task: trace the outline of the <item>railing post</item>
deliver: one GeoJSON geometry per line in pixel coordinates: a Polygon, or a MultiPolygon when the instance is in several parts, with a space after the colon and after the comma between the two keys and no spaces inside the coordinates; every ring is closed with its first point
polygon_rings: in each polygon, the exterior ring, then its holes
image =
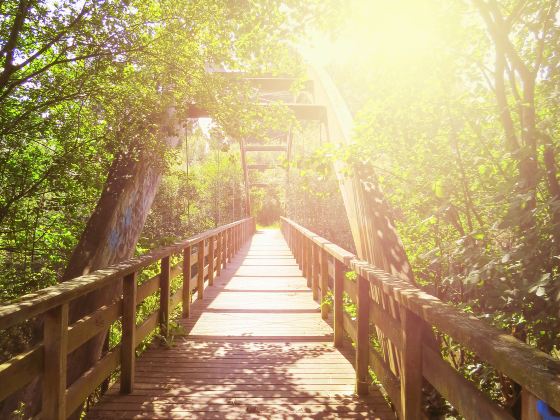
{"type": "Polygon", "coordinates": [[[521,392],[521,420],[539,420],[542,418],[537,409],[537,403],[538,399],[532,394],[527,390],[524,387],[521,392]]]}
{"type": "Polygon", "coordinates": [[[310,273],[311,273],[312,285],[312,294],[314,300],[319,300],[319,283],[320,267],[319,254],[320,248],[311,240],[312,261],[310,273]]]}
{"type": "Polygon", "coordinates": [[[222,259],[223,268],[225,269],[227,265],[228,260],[227,255],[228,257],[228,231],[226,228],[223,232],[223,236],[222,241],[223,239],[222,259]]]}
{"type": "Polygon", "coordinates": [[[183,250],[183,271],[182,294],[182,317],[186,318],[190,317],[191,293],[191,279],[192,275],[191,266],[191,247],[189,246],[183,250]]]}
{"type": "Polygon", "coordinates": [[[292,230],[293,236],[294,236],[293,245],[292,251],[294,255],[299,268],[300,268],[301,271],[301,262],[300,253],[298,232],[294,230],[292,230]]]}
{"type": "Polygon", "coordinates": [[[368,368],[370,343],[369,340],[369,304],[370,306],[369,280],[358,274],[357,312],[357,329],[356,352],[356,393],[359,395],[367,395],[370,381],[368,368]]]}
{"type": "Polygon", "coordinates": [[[124,394],[130,393],[134,390],[135,367],[135,355],[136,315],[136,300],[137,290],[136,273],[132,273],[124,277],[123,282],[122,320],[121,358],[120,392],[124,394]]]}
{"type": "Polygon", "coordinates": [[[241,236],[240,225],[237,225],[236,229],[237,235],[236,234],[237,240],[236,252],[238,252],[241,246],[241,236]]]}
{"type": "Polygon", "coordinates": [[[312,258],[312,242],[309,238],[305,237],[304,236],[306,244],[305,253],[306,253],[305,257],[306,265],[305,272],[305,276],[307,280],[307,286],[312,289],[312,264],[313,266],[312,258]]]}
{"type": "Polygon", "coordinates": [[[222,240],[223,236],[222,232],[217,233],[216,259],[216,263],[217,267],[216,268],[216,275],[219,276],[221,275],[222,265],[222,240]]]}
{"type": "Polygon", "coordinates": [[[170,257],[165,257],[161,259],[160,286],[160,310],[159,315],[160,333],[163,337],[167,337],[169,333],[169,323],[170,289],[170,257]]]}
{"type": "Polygon", "coordinates": [[[328,268],[328,253],[324,249],[320,249],[320,274],[321,296],[321,313],[322,319],[326,320],[328,317],[328,306],[325,304],[328,293],[328,275],[329,277],[328,268]]]}
{"type": "Polygon", "coordinates": [[[228,247],[228,260],[231,262],[234,252],[234,243],[233,239],[234,233],[234,228],[230,228],[228,238],[229,242],[228,247]]]}
{"type": "Polygon", "coordinates": [[[44,324],[43,328],[44,334],[44,367],[42,401],[42,416],[47,419],[60,420],[66,419],[66,397],[67,353],[68,331],[68,304],[66,303],[47,311],[44,318],[44,324]]]}
{"type": "Polygon", "coordinates": [[[422,386],[423,382],[422,365],[422,320],[416,315],[407,309],[401,306],[400,311],[402,330],[401,373],[401,412],[403,420],[420,419],[422,412],[422,386]]]}
{"type": "Polygon", "coordinates": [[[210,236],[208,239],[208,282],[209,286],[212,286],[214,282],[214,247],[215,245],[214,236],[210,236]]]}
{"type": "Polygon", "coordinates": [[[197,274],[197,286],[198,300],[202,300],[204,296],[204,269],[205,247],[205,241],[203,238],[198,244],[197,274]]]}
{"type": "Polygon", "coordinates": [[[334,293],[333,300],[334,332],[334,345],[337,347],[342,347],[343,343],[344,333],[343,317],[344,313],[343,302],[344,280],[345,274],[345,267],[342,262],[335,258],[334,261],[334,293]]]}
{"type": "Polygon", "coordinates": [[[307,278],[306,274],[307,272],[307,259],[306,261],[307,255],[306,245],[307,246],[306,238],[301,233],[301,253],[302,257],[301,266],[302,273],[305,278],[307,278]]]}

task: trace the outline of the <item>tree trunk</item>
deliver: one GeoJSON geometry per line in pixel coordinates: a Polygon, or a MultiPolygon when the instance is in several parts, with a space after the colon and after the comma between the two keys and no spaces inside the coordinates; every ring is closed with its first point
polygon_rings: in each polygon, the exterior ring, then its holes
{"type": "MultiPolygon", "coordinates": [[[[158,152],[140,152],[140,157],[135,159],[129,155],[121,155],[114,161],[101,196],[71,257],[63,277],[64,281],[125,260],[133,256],[135,247],[158,189],[163,173],[163,165],[158,152]]],[[[68,384],[72,384],[76,380],[100,358],[107,331],[95,337],[68,356],[68,384]]],[[[69,322],[72,323],[94,311],[98,308],[120,298],[122,291],[122,280],[74,301],[70,307],[69,322]]],[[[160,127],[161,148],[174,147],[179,143],[181,129],[174,123],[175,109],[170,109],[160,127]],[[175,128],[176,133],[168,134],[168,128],[175,128]]],[[[79,415],[79,410],[73,417],[79,415]]]]}
{"type": "MultiPolygon", "coordinates": [[[[163,173],[162,154],[144,150],[137,159],[129,154],[122,154],[115,159],[109,171],[106,182],[94,211],[90,217],[75,249],[67,265],[62,281],[66,281],[119,262],[131,257],[158,189],[163,173]]],[[[93,338],[69,355],[67,384],[71,386],[81,374],[91,367],[101,356],[107,332],[103,332],[93,338]]],[[[70,308],[69,323],[73,323],[104,305],[119,299],[122,291],[122,280],[72,302],[70,308]]],[[[8,416],[22,400],[25,404],[25,415],[31,417],[39,413],[41,405],[41,380],[37,379],[5,401],[0,410],[0,417],[8,416]]],[[[175,109],[170,108],[162,120],[158,135],[162,149],[176,146],[183,135],[183,130],[176,120],[175,109]]],[[[41,337],[40,318],[35,324],[37,337],[41,337]]],[[[79,418],[80,408],[70,418],[79,418]]]]}

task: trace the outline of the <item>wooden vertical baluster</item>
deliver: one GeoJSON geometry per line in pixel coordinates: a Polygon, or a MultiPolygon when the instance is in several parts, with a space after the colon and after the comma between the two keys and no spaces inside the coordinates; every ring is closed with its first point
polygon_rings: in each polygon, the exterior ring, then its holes
{"type": "Polygon", "coordinates": [[[315,243],[311,242],[312,263],[310,272],[311,276],[312,286],[312,294],[314,300],[319,300],[319,282],[320,268],[319,253],[320,249],[315,243]]]}
{"type": "Polygon", "coordinates": [[[369,340],[369,307],[370,303],[369,282],[367,279],[359,275],[358,280],[357,307],[357,329],[356,352],[356,391],[358,395],[367,395],[370,381],[368,368],[370,343],[369,340]]]}
{"type": "Polygon", "coordinates": [[[65,396],[66,390],[67,360],[68,324],[68,304],[66,303],[54,308],[45,313],[43,330],[44,332],[44,367],[42,401],[42,414],[43,418],[56,420],[66,419],[66,400],[65,396]]]}
{"type": "Polygon", "coordinates": [[[306,246],[306,257],[305,255],[306,265],[305,276],[307,280],[307,286],[312,289],[312,275],[313,271],[312,264],[313,266],[312,255],[312,244],[311,240],[306,237],[305,236],[306,246]]]}
{"type": "Polygon", "coordinates": [[[240,234],[240,225],[239,225],[237,226],[236,227],[236,253],[239,251],[241,242],[240,239],[241,235],[240,234]]]}
{"type": "Polygon", "coordinates": [[[214,236],[210,236],[208,239],[208,282],[209,286],[212,286],[214,282],[214,247],[215,245],[214,240],[214,236]]]}
{"type": "Polygon", "coordinates": [[[344,279],[345,275],[345,267],[342,262],[335,258],[334,261],[334,293],[333,300],[334,332],[334,345],[337,347],[342,347],[344,335],[343,316],[344,312],[343,303],[344,279]]]}
{"type": "Polygon", "coordinates": [[[231,262],[233,251],[232,245],[233,243],[233,239],[232,241],[233,235],[233,231],[231,227],[228,231],[228,260],[231,264],[231,262]]]}
{"type": "Polygon", "coordinates": [[[538,411],[536,406],[538,399],[532,394],[527,390],[524,387],[521,392],[521,420],[539,420],[542,418],[538,411]]]}
{"type": "Polygon", "coordinates": [[[295,256],[299,269],[302,270],[301,248],[300,246],[299,233],[294,230],[293,229],[294,239],[294,247],[293,252],[295,256]]]}
{"type": "Polygon", "coordinates": [[[401,412],[403,420],[418,419],[422,417],[422,386],[423,382],[422,365],[422,320],[416,315],[404,307],[400,307],[401,322],[402,328],[401,372],[401,412]]]}
{"type": "Polygon", "coordinates": [[[186,318],[190,317],[191,293],[191,279],[192,275],[191,266],[191,247],[189,246],[183,250],[183,272],[182,295],[182,317],[186,318]]]}
{"type": "Polygon", "coordinates": [[[225,269],[227,265],[228,260],[227,255],[228,257],[228,231],[227,229],[223,231],[223,243],[222,256],[222,260],[223,268],[225,269]]]}
{"type": "Polygon", "coordinates": [[[219,277],[221,275],[222,265],[222,240],[223,236],[221,231],[217,236],[217,240],[216,255],[217,253],[216,260],[216,275],[219,277]]]}
{"type": "Polygon", "coordinates": [[[304,263],[305,251],[304,253],[305,246],[303,236],[300,231],[299,233],[298,231],[298,252],[300,260],[300,268],[302,272],[303,274],[304,272],[304,263]]]}
{"type": "Polygon", "coordinates": [[[163,337],[167,337],[169,333],[169,323],[170,301],[170,257],[165,257],[161,259],[160,286],[160,309],[159,314],[160,333],[163,337]]]}
{"type": "Polygon", "coordinates": [[[136,300],[137,290],[136,273],[132,273],[124,277],[123,282],[122,320],[121,359],[120,393],[127,394],[132,392],[134,388],[135,368],[135,356],[136,314],[136,300]]]}
{"type": "Polygon", "coordinates": [[[326,320],[328,317],[329,308],[325,303],[327,299],[328,291],[328,280],[329,276],[328,269],[328,254],[325,250],[321,249],[320,252],[320,267],[321,265],[320,273],[321,295],[321,313],[322,319],[326,320]]]}
{"type": "Polygon", "coordinates": [[[197,272],[197,284],[198,300],[202,300],[204,296],[204,278],[205,242],[206,241],[202,240],[198,243],[198,249],[197,272]]]}
{"type": "MultiPolygon", "coordinates": [[[[306,239],[302,234],[301,237],[301,245],[302,263],[302,267],[301,267],[303,278],[304,276],[307,280],[307,263],[308,265],[307,256],[307,243],[306,239]]],[[[307,282],[307,286],[309,287],[310,286],[309,282],[307,282]]]]}

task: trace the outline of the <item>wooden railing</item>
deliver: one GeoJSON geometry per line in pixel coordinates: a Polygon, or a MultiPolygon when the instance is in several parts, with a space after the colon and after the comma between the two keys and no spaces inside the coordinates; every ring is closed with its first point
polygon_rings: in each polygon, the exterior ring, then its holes
{"type": "MultiPolygon", "coordinates": [[[[418,419],[426,417],[422,410],[422,392],[424,381],[428,382],[466,419],[513,419],[512,414],[490,399],[456,370],[443,358],[434,338],[434,329],[441,334],[445,334],[522,387],[521,419],[541,419],[536,409],[537,398],[560,412],[560,362],[546,354],[424,292],[408,282],[382,271],[288,219],[282,217],[282,231],[316,298],[324,299],[330,291],[333,297],[334,344],[341,347],[345,333],[355,342],[356,389],[359,394],[367,394],[371,380],[368,370],[371,368],[385,389],[401,419],[418,419]],[[343,306],[344,293],[358,306],[355,321],[346,313],[343,306]],[[371,339],[374,328],[383,339],[379,346],[373,346],[371,339]],[[354,282],[345,275],[349,270],[358,274],[354,282]],[[392,349],[396,349],[396,358],[389,357],[392,349]]],[[[327,307],[323,305],[322,317],[328,317],[327,307]]]]}
{"type": "Polygon", "coordinates": [[[91,393],[120,365],[120,388],[122,393],[130,393],[134,387],[136,347],[159,326],[159,335],[166,336],[169,332],[170,315],[177,304],[182,303],[182,317],[189,317],[191,300],[195,292],[197,299],[203,299],[205,285],[213,285],[214,276],[218,275],[245,241],[251,237],[255,230],[254,219],[248,218],[205,232],[194,237],[144,255],[39,291],[0,308],[0,331],[37,317],[43,317],[43,341],[31,350],[15,356],[0,366],[0,402],[38,377],[42,376],[42,409],[40,417],[48,420],[65,419],[78,408],[91,393]],[[67,356],[93,337],[106,330],[120,318],[122,325],[122,338],[120,343],[111,349],[93,366],[67,388],[67,356]],[[123,293],[110,303],[72,324],[68,324],[69,304],[77,298],[122,280],[123,293]],[[136,322],[136,309],[145,299],[159,291],[159,306],[137,326],[136,322]],[[138,285],[136,274],[156,262],[160,262],[160,273],[138,285]],[[172,294],[170,289],[171,280],[182,273],[182,286],[172,294]],[[171,267],[171,257],[182,253],[182,262],[171,267]]]}

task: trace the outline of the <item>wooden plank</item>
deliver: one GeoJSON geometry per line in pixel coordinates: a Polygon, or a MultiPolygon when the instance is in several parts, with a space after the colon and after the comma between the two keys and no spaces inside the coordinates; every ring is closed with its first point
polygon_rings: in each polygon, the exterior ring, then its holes
{"type": "Polygon", "coordinates": [[[329,267],[328,260],[328,254],[323,249],[319,250],[320,254],[320,277],[321,299],[321,313],[322,319],[326,320],[328,318],[329,306],[326,304],[329,290],[328,283],[329,276],[328,267],[329,267]]]}
{"type": "Polygon", "coordinates": [[[87,341],[101,332],[107,330],[111,324],[117,320],[121,316],[122,308],[122,302],[120,298],[119,300],[109,305],[104,305],[91,314],[77,321],[69,327],[68,336],[68,353],[71,353],[87,341]]]}
{"type": "Polygon", "coordinates": [[[137,304],[141,303],[149,296],[155,293],[159,290],[160,286],[160,274],[158,274],[138,285],[137,292],[137,304]]]}
{"type": "Polygon", "coordinates": [[[320,260],[319,256],[320,248],[312,243],[311,246],[311,261],[312,261],[310,273],[311,273],[312,286],[313,300],[319,300],[319,287],[320,265],[320,260]]]}
{"type": "Polygon", "coordinates": [[[375,349],[371,348],[369,350],[369,363],[377,378],[387,393],[398,413],[398,418],[402,418],[401,409],[401,395],[400,391],[401,387],[399,379],[393,374],[390,368],[383,359],[383,358],[375,349]]]}
{"type": "MultiPolygon", "coordinates": [[[[68,388],[66,396],[66,409],[65,418],[69,417],[102,382],[118,367],[120,356],[120,346],[117,346],[105,355],[91,368],[87,371],[68,388]]],[[[43,409],[43,415],[45,414],[43,409]]]]}
{"type": "Polygon", "coordinates": [[[212,286],[214,281],[214,269],[215,271],[214,264],[215,242],[215,237],[211,235],[208,239],[208,282],[209,286],[212,286]]]}
{"type": "Polygon", "coordinates": [[[43,331],[44,365],[42,400],[42,415],[46,418],[56,420],[62,420],[66,418],[66,397],[65,399],[66,385],[67,349],[68,335],[68,304],[64,304],[50,310],[45,314],[43,331]]]}
{"type": "Polygon", "coordinates": [[[222,263],[223,270],[224,268],[225,270],[228,262],[228,254],[229,250],[228,241],[228,232],[227,230],[223,232],[222,231],[223,236],[222,263]]]}
{"type": "Polygon", "coordinates": [[[344,277],[343,281],[344,287],[344,292],[346,292],[347,293],[349,298],[355,303],[357,301],[358,291],[358,286],[356,281],[345,276],[344,277]]]}
{"type": "Polygon", "coordinates": [[[399,321],[395,320],[392,316],[382,309],[380,305],[373,300],[371,300],[370,307],[370,321],[383,332],[384,335],[395,345],[398,350],[402,350],[402,343],[401,326],[399,321]]]}
{"type": "Polygon", "coordinates": [[[540,351],[532,348],[528,345],[472,316],[468,315],[411,285],[407,282],[389,275],[374,268],[370,268],[367,274],[369,278],[383,289],[384,293],[391,295],[401,304],[420,317],[475,353],[482,359],[516,382],[524,385],[532,393],[545,401],[555,409],[560,410],[560,378],[554,372],[560,371],[560,362],[540,351]]]}
{"type": "Polygon", "coordinates": [[[122,320],[122,332],[120,357],[121,371],[121,384],[120,391],[124,394],[132,392],[134,388],[135,362],[136,354],[135,356],[136,341],[135,337],[136,331],[136,297],[137,289],[136,274],[133,273],[126,276],[123,280],[122,320]]]}
{"type": "Polygon", "coordinates": [[[136,348],[152,331],[154,331],[158,324],[159,318],[159,311],[160,310],[156,309],[139,325],[136,328],[135,344],[136,348]]]}
{"type": "Polygon", "coordinates": [[[191,260],[191,247],[186,247],[183,252],[183,271],[182,294],[182,317],[187,319],[190,315],[191,297],[191,279],[192,275],[191,268],[192,267],[191,260]]]}
{"type": "Polygon", "coordinates": [[[169,333],[170,300],[170,261],[169,257],[164,257],[161,261],[160,284],[159,314],[159,319],[160,333],[163,337],[167,337],[169,333]]]}
{"type": "Polygon", "coordinates": [[[197,291],[198,299],[201,300],[204,298],[204,264],[205,250],[204,252],[205,245],[203,240],[198,245],[198,253],[197,276],[197,291]]]}
{"type": "Polygon", "coordinates": [[[368,368],[369,364],[368,360],[370,347],[369,332],[369,308],[370,304],[369,285],[369,281],[363,277],[359,275],[358,280],[357,318],[357,323],[356,327],[357,331],[356,342],[356,391],[358,395],[366,395],[369,389],[369,385],[371,381],[368,368]]]}
{"type": "Polygon", "coordinates": [[[343,320],[344,330],[346,334],[350,337],[353,342],[355,342],[357,338],[357,331],[356,324],[355,326],[356,321],[352,319],[348,313],[344,312],[343,315],[343,320]]]}
{"type": "Polygon", "coordinates": [[[306,264],[304,273],[304,277],[307,279],[307,283],[308,287],[312,288],[313,265],[312,248],[313,244],[311,240],[307,239],[306,241],[305,252],[306,253],[305,258],[306,264]]]}
{"type": "Polygon", "coordinates": [[[401,413],[402,419],[406,420],[419,419],[422,415],[422,384],[423,380],[422,367],[422,330],[421,326],[422,320],[416,315],[404,308],[401,311],[402,328],[401,373],[401,413]]]}
{"type": "Polygon", "coordinates": [[[228,251],[229,252],[228,256],[228,260],[231,262],[232,259],[235,252],[234,243],[234,229],[232,228],[228,230],[228,238],[229,242],[228,251]]]}
{"type": "Polygon", "coordinates": [[[137,272],[165,257],[180,252],[184,247],[195,244],[202,239],[219,232],[229,229],[234,226],[250,222],[253,218],[246,218],[203,233],[169,246],[155,250],[143,256],[130,259],[73,279],[57,285],[26,295],[7,305],[0,306],[0,330],[6,329],[13,325],[34,317],[64,303],[85,295],[125,276],[133,272],[137,272]]]}
{"type": "Polygon", "coordinates": [[[345,266],[339,261],[335,259],[334,286],[333,306],[334,322],[334,335],[333,342],[336,347],[342,347],[344,336],[344,317],[343,298],[344,286],[345,266]]]}
{"type": "Polygon", "coordinates": [[[217,274],[218,278],[221,274],[222,268],[222,260],[223,244],[222,246],[223,238],[223,233],[219,233],[217,237],[216,259],[217,274]]]}
{"type": "Polygon", "coordinates": [[[428,346],[424,345],[422,353],[422,366],[423,376],[437,389],[439,393],[457,409],[464,418],[471,419],[506,420],[513,420],[514,417],[492,401],[446,362],[441,357],[436,351],[428,346]]]}
{"type": "Polygon", "coordinates": [[[17,355],[0,365],[0,391],[0,401],[2,401],[16,391],[22,388],[42,373],[44,365],[44,356],[43,346],[39,345],[23,353],[17,355]]]}
{"type": "MultiPolygon", "coordinates": [[[[222,280],[207,290],[205,301],[195,301],[192,306],[191,318],[178,321],[188,334],[175,340],[171,348],[151,347],[138,358],[135,391],[130,395],[118,395],[116,385],[88,415],[91,419],[125,417],[137,410],[145,418],[171,417],[194,418],[210,418],[218,412],[224,417],[238,414],[240,418],[251,418],[253,409],[259,418],[282,418],[281,413],[294,417],[343,418],[356,416],[360,418],[393,418],[390,410],[377,389],[372,389],[375,397],[358,398],[354,394],[355,373],[348,352],[344,354],[330,344],[332,328],[319,317],[319,304],[312,299],[312,294],[293,259],[285,257],[286,245],[277,238],[278,232],[266,231],[252,239],[247,259],[235,258],[222,280]],[[289,277],[277,278],[274,264],[282,259],[274,256],[275,252],[282,253],[295,274],[289,277]],[[264,258],[254,250],[264,249],[271,264],[257,265],[255,261],[264,258]],[[248,277],[230,275],[244,271],[248,277]],[[331,404],[331,398],[341,398],[331,404]]],[[[246,240],[246,233],[238,231],[238,240],[246,240]]]]}
{"type": "Polygon", "coordinates": [[[179,289],[170,295],[170,311],[171,313],[180,302],[181,304],[182,298],[182,293],[183,293],[182,289],[179,289]]]}
{"type": "MultiPolygon", "coordinates": [[[[560,378],[555,372],[560,372],[560,361],[504,333],[482,321],[457,309],[422,291],[407,281],[391,275],[373,266],[356,259],[350,259],[351,253],[347,259],[349,267],[370,280],[387,295],[425,321],[475,353],[482,359],[516,382],[523,385],[530,393],[545,401],[556,410],[560,412],[560,378]]],[[[337,259],[343,256],[337,254],[336,247],[326,244],[323,248],[337,259]]],[[[288,219],[282,218],[283,222],[289,224],[300,232],[310,232],[288,219]]],[[[311,233],[310,237],[317,236],[311,233]]]]}
{"type": "Polygon", "coordinates": [[[521,420],[540,420],[543,418],[540,414],[537,409],[537,403],[538,399],[528,391],[522,388],[521,395],[521,408],[522,406],[521,415],[521,420]]]}

